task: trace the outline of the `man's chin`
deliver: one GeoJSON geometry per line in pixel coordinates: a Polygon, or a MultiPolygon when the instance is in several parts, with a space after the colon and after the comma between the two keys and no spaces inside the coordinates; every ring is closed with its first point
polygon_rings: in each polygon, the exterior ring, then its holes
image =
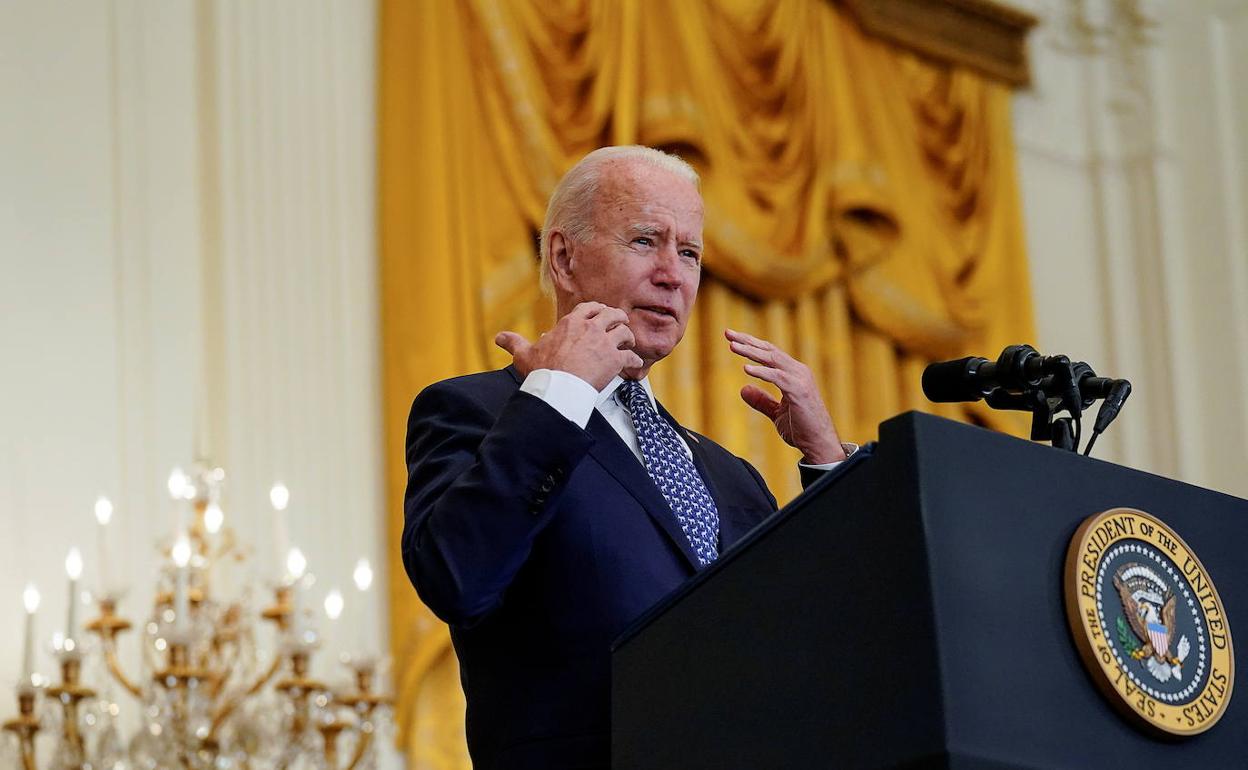
{"type": "Polygon", "coordinates": [[[634,347],[634,351],[645,361],[647,368],[651,365],[667,357],[675,348],[678,341],[638,340],[638,344],[634,347]]]}

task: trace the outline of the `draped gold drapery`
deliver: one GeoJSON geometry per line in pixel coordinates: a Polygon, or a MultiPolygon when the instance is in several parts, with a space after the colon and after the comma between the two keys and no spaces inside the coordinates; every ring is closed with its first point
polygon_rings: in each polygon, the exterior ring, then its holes
{"type": "Polygon", "coordinates": [[[747,378],[721,338],[725,325],[748,331],[786,347],[816,370],[843,438],[870,440],[879,421],[907,409],[922,409],[1018,432],[1022,424],[992,412],[959,406],[936,408],[921,397],[919,375],[931,360],[994,350],[1033,336],[1006,86],[970,72],[933,63],[867,37],[828,0],[595,0],[383,0],[380,112],[381,271],[385,418],[392,542],[389,574],[400,738],[412,767],[467,767],[462,731],[463,703],[446,630],[418,601],[399,560],[405,422],[411,399],[423,386],[445,377],[504,365],[508,358],[490,342],[501,328],[533,336],[553,322],[550,302],[538,293],[535,239],[547,197],[562,172],[589,150],[605,144],[640,143],[674,150],[699,168],[706,205],[706,270],[694,317],[679,349],[651,373],[658,396],[682,422],[717,439],[758,466],[782,503],[797,493],[796,455],[736,395],[747,378]]]}

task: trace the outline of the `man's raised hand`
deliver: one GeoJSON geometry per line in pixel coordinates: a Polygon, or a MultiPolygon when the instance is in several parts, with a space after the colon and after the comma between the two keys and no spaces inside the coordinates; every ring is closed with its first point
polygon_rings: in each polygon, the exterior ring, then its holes
{"type": "Polygon", "coordinates": [[[584,380],[597,390],[601,390],[622,370],[642,366],[642,360],[632,349],[635,337],[627,324],[628,318],[624,311],[596,302],[583,302],[557,322],[553,329],[532,343],[517,332],[501,331],[495,338],[495,344],[512,355],[514,364],[523,378],[536,369],[550,369],[568,372],[584,380]]]}
{"type": "Polygon", "coordinates": [[[725,334],[732,351],[756,363],[744,365],[747,374],[775,385],[780,389],[782,398],[778,401],[766,391],[752,384],[742,387],[741,397],[748,405],[771,419],[783,440],[803,452],[803,461],[810,464],[824,464],[844,460],[846,456],[812,373],[807,366],[773,344],[742,332],[726,329],[725,334]]]}

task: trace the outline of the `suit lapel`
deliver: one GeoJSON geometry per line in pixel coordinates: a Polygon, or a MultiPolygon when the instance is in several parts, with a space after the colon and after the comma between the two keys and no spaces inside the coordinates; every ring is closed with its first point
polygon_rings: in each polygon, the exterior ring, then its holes
{"type": "MultiPolygon", "coordinates": [[[[677,548],[691,569],[696,572],[700,567],[699,561],[672,510],[643,466],[602,414],[594,409],[586,429],[595,439],[589,454],[632,495],[677,548]]],[[[717,505],[719,500],[707,473],[698,442],[659,405],[659,413],[672,424],[693,450],[695,465],[717,505]]],[[[518,385],[524,380],[512,364],[505,368],[518,385]]],[[[723,521],[721,516],[721,544],[723,541],[723,521]]]]}
{"type": "Polygon", "coordinates": [[[622,485],[641,505],[646,512],[677,547],[691,568],[695,571],[700,567],[696,555],[670,507],[643,466],[602,414],[594,410],[586,430],[596,439],[590,450],[590,455],[622,485]]]}

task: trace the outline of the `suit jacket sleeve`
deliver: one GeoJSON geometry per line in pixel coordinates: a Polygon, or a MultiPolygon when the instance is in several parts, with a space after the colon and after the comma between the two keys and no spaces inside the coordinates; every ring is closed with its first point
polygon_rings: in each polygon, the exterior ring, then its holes
{"type": "Polygon", "coordinates": [[[593,444],[593,438],[540,399],[517,390],[500,409],[489,407],[453,380],[427,387],[414,401],[408,425],[406,459],[409,477],[405,496],[402,552],[405,570],[421,598],[439,618],[452,625],[471,626],[495,609],[531,552],[534,539],[550,521],[565,480],[593,444]]]}
{"type": "MultiPolygon", "coordinates": [[[[742,464],[747,470],[754,481],[758,485],[759,489],[769,504],[771,513],[776,512],[779,507],[777,501],[759,472],[754,466],[743,458],[738,458],[742,464]]],[[[805,486],[805,481],[803,478],[803,486],[805,486]]]]}

